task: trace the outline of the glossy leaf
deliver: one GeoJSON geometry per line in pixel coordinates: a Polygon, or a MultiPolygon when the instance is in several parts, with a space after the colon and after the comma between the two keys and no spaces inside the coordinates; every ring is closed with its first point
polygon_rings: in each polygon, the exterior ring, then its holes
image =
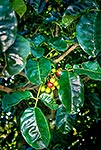
{"type": "Polygon", "coordinates": [[[12,75],[18,74],[20,72],[25,68],[27,56],[29,55],[30,51],[30,47],[29,43],[26,39],[19,35],[18,34],[15,42],[8,50],[7,49],[5,56],[6,54],[6,67],[3,73],[4,73],[4,75],[8,76],[8,77],[12,75]]]}
{"type": "Polygon", "coordinates": [[[13,0],[12,2],[12,6],[15,12],[21,17],[23,16],[27,9],[27,8],[23,0],[13,0]]]}
{"type": "Polygon", "coordinates": [[[77,39],[79,43],[79,44],[81,47],[87,54],[93,56],[91,57],[96,57],[99,52],[101,51],[101,46],[100,48],[101,42],[101,28],[100,30],[101,22],[101,12],[98,12],[94,13],[87,13],[81,17],[80,21],[78,23],[76,29],[77,35],[77,39]]]}
{"type": "Polygon", "coordinates": [[[30,5],[31,5],[37,14],[41,13],[44,9],[46,5],[46,1],[44,0],[29,0],[30,5]]]}
{"type": "Polygon", "coordinates": [[[76,118],[76,115],[69,114],[67,113],[65,107],[64,109],[63,105],[60,105],[60,106],[57,111],[56,116],[56,124],[58,128],[59,130],[60,128],[60,130],[63,134],[67,134],[69,131],[70,133],[70,131],[74,126],[76,118]]]}
{"type": "Polygon", "coordinates": [[[53,48],[59,51],[66,51],[68,47],[68,46],[66,42],[63,38],[57,37],[50,39],[48,42],[49,45],[53,48]]]}
{"type": "Polygon", "coordinates": [[[42,93],[40,96],[40,100],[48,107],[53,110],[56,110],[58,108],[58,104],[56,104],[55,100],[52,98],[50,94],[42,93]]]}
{"type": "Polygon", "coordinates": [[[44,43],[45,39],[45,37],[43,35],[39,34],[36,35],[31,38],[32,42],[34,45],[35,46],[37,47],[42,45],[44,43]]]}
{"type": "Polygon", "coordinates": [[[65,108],[67,112],[73,114],[79,111],[81,110],[79,109],[83,106],[84,100],[84,96],[83,85],[81,81],[79,76],[74,76],[74,74],[72,74],[70,75],[68,71],[63,71],[60,77],[59,83],[60,87],[58,94],[59,96],[60,101],[61,101],[65,108]]]}
{"type": "Polygon", "coordinates": [[[22,115],[21,118],[20,122],[21,132],[24,138],[28,144],[32,147],[36,149],[42,149],[47,148],[48,144],[49,146],[50,138],[50,133],[47,121],[44,115],[40,109],[36,107],[37,108],[27,108],[22,115]]]}
{"type": "Polygon", "coordinates": [[[14,42],[16,37],[17,27],[17,22],[15,14],[13,10],[12,9],[10,2],[7,0],[0,0],[0,52],[5,52],[14,42]]]}
{"type": "Polygon", "coordinates": [[[33,84],[37,84],[38,85],[46,81],[46,78],[49,73],[51,70],[51,64],[50,60],[47,59],[42,57],[43,58],[41,58],[38,60],[29,59],[27,62],[26,67],[26,68],[25,72],[27,76],[31,83],[32,82],[33,84]]]}
{"type": "Polygon", "coordinates": [[[74,65],[74,67],[73,67],[75,72],[79,75],[86,75],[90,77],[91,79],[96,80],[100,80],[101,82],[101,68],[97,61],[92,61],[94,62],[91,61],[87,61],[89,62],[82,63],[81,67],[78,65],[74,65]]]}
{"type": "Polygon", "coordinates": [[[72,15],[76,15],[75,16],[78,14],[81,14],[83,12],[88,10],[86,9],[95,8],[96,6],[96,5],[94,1],[90,0],[89,1],[87,0],[80,0],[78,1],[78,0],[71,3],[70,4],[67,8],[66,12],[64,12],[72,15]]]}
{"type": "Polygon", "coordinates": [[[9,109],[13,106],[17,105],[20,101],[24,100],[28,100],[32,97],[32,93],[28,91],[22,91],[18,92],[14,92],[11,94],[7,94],[3,97],[2,102],[2,107],[5,111],[9,111],[9,109]]]}
{"type": "Polygon", "coordinates": [[[41,47],[34,47],[34,45],[31,49],[31,51],[34,57],[39,58],[43,56],[44,54],[44,49],[41,47]]]}

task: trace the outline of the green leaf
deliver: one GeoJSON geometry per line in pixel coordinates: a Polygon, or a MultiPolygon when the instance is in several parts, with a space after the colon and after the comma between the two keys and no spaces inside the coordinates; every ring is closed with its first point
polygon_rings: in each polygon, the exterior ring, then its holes
{"type": "Polygon", "coordinates": [[[96,57],[97,55],[101,50],[101,28],[100,30],[101,22],[101,12],[97,12],[95,13],[87,13],[81,17],[81,18],[77,25],[76,29],[77,35],[77,39],[79,43],[79,44],[81,47],[87,54],[93,56],[91,57],[96,57]]]}
{"type": "Polygon", "coordinates": [[[34,47],[34,45],[31,49],[32,53],[34,57],[39,58],[43,56],[44,54],[44,49],[41,47],[34,47]]]}
{"type": "Polygon", "coordinates": [[[44,115],[40,109],[36,107],[34,108],[27,108],[22,115],[21,118],[20,122],[21,132],[24,138],[28,144],[32,147],[36,149],[42,149],[47,148],[48,144],[49,146],[50,138],[50,133],[47,121],[44,115]]]}
{"type": "Polygon", "coordinates": [[[56,104],[55,100],[52,98],[50,94],[42,93],[40,96],[41,101],[48,107],[53,110],[56,110],[58,108],[58,104],[56,104]]]}
{"type": "Polygon", "coordinates": [[[29,43],[26,39],[19,35],[18,34],[15,42],[8,50],[7,49],[5,56],[6,54],[6,67],[3,73],[5,75],[9,77],[9,76],[17,74],[23,70],[25,68],[27,56],[29,55],[30,51],[30,47],[29,43]]]}
{"type": "Polygon", "coordinates": [[[96,80],[100,80],[101,82],[101,68],[97,61],[92,61],[94,62],[90,61],[87,61],[89,62],[82,63],[81,67],[78,65],[74,65],[73,67],[75,72],[79,75],[86,75],[90,77],[91,79],[96,80]]]}
{"type": "Polygon", "coordinates": [[[84,100],[84,96],[83,85],[81,81],[79,76],[74,76],[74,74],[72,74],[70,75],[68,71],[63,71],[60,77],[59,83],[60,87],[59,91],[58,92],[59,98],[62,103],[66,109],[67,112],[73,114],[79,111],[82,106],[83,106],[84,100]]]}
{"type": "Polygon", "coordinates": [[[60,106],[57,111],[56,116],[56,124],[59,130],[64,134],[66,134],[70,132],[70,131],[74,126],[76,118],[76,115],[69,114],[67,113],[65,107],[64,109],[63,105],[60,105],[60,106]]]}
{"type": "Polygon", "coordinates": [[[35,46],[37,47],[42,45],[44,43],[45,39],[46,38],[42,35],[38,34],[34,36],[30,39],[33,41],[31,41],[34,45],[35,46]]]}
{"type": "Polygon", "coordinates": [[[17,22],[16,17],[14,11],[13,11],[9,1],[7,0],[0,0],[0,52],[5,52],[14,42],[16,37],[17,27],[17,22]]]}
{"type": "Polygon", "coordinates": [[[29,59],[27,62],[26,67],[26,68],[25,72],[27,76],[31,83],[32,82],[33,84],[37,84],[38,85],[42,83],[46,82],[46,78],[49,73],[51,70],[51,64],[50,60],[47,59],[43,57],[38,60],[29,59]]]}
{"type": "Polygon", "coordinates": [[[73,23],[73,21],[77,18],[75,16],[64,14],[62,18],[62,23],[67,27],[73,23]]]}
{"type": "Polygon", "coordinates": [[[67,14],[67,13],[72,15],[75,16],[82,13],[87,12],[87,8],[88,10],[92,8],[96,8],[96,3],[94,1],[90,0],[89,1],[87,0],[79,0],[79,2],[77,1],[75,1],[71,3],[70,4],[67,8],[65,13],[67,14]]]}
{"type": "Polygon", "coordinates": [[[30,4],[33,8],[37,14],[41,13],[44,9],[46,5],[46,1],[44,0],[29,0],[30,4]]]}
{"type": "Polygon", "coordinates": [[[8,110],[12,108],[10,107],[17,105],[20,101],[24,100],[28,100],[32,97],[32,93],[28,91],[22,91],[20,92],[14,92],[11,94],[7,94],[3,97],[2,102],[2,108],[6,111],[10,111],[8,110]]]}
{"type": "Polygon", "coordinates": [[[63,38],[57,37],[50,39],[48,42],[49,45],[53,48],[59,51],[66,51],[68,47],[68,46],[66,42],[63,38]]]}
{"type": "Polygon", "coordinates": [[[22,0],[14,0],[10,3],[12,3],[12,6],[16,13],[21,17],[23,16],[27,9],[27,8],[24,1],[22,0]]]}

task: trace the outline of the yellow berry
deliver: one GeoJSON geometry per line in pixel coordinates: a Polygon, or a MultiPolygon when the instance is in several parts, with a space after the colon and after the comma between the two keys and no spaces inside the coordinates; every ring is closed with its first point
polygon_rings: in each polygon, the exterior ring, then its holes
{"type": "Polygon", "coordinates": [[[41,88],[41,92],[44,92],[45,90],[45,86],[42,86],[41,88]]]}
{"type": "Polygon", "coordinates": [[[55,78],[53,76],[50,80],[51,83],[54,83],[55,82],[55,78]]]}
{"type": "Polygon", "coordinates": [[[45,92],[49,94],[51,91],[51,90],[48,86],[45,90],[45,92]]]}
{"type": "Polygon", "coordinates": [[[54,86],[58,86],[58,81],[55,81],[54,84],[54,86]]]}
{"type": "Polygon", "coordinates": [[[54,68],[51,70],[54,74],[56,71],[56,69],[54,68]]]}

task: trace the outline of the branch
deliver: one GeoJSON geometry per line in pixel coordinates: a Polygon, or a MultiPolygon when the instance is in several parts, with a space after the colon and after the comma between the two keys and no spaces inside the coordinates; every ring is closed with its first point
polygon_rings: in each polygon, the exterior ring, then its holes
{"type": "Polygon", "coordinates": [[[79,44],[76,44],[74,45],[67,50],[67,51],[62,54],[64,55],[62,55],[58,58],[54,60],[54,63],[57,63],[64,59],[64,57],[65,57],[71,52],[79,46],[79,44]]]}
{"type": "Polygon", "coordinates": [[[29,85],[25,87],[21,87],[16,89],[12,89],[8,87],[1,85],[0,86],[0,91],[5,91],[3,92],[9,93],[17,91],[24,91],[29,90],[33,90],[38,88],[38,86],[30,84],[31,85],[29,85]]]}
{"type": "Polygon", "coordinates": [[[0,91],[3,91],[7,93],[13,92],[13,89],[0,85],[0,91]]]}

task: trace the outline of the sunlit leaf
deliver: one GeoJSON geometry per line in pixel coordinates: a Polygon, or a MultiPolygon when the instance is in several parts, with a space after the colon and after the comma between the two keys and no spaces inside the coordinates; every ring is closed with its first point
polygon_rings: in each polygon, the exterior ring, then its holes
{"type": "Polygon", "coordinates": [[[60,77],[59,84],[60,87],[58,93],[60,101],[61,101],[65,108],[67,112],[73,114],[78,112],[83,105],[84,101],[84,95],[83,84],[80,79],[80,77],[73,74],[69,74],[69,72],[67,71],[63,71],[60,77]]]}
{"type": "Polygon", "coordinates": [[[24,138],[28,144],[32,147],[36,149],[42,149],[47,148],[48,144],[49,146],[50,138],[50,133],[47,121],[44,115],[40,109],[36,107],[37,108],[27,108],[22,115],[21,118],[20,122],[21,132],[24,138]]]}
{"type": "Polygon", "coordinates": [[[58,108],[58,104],[56,104],[55,100],[52,98],[50,94],[42,93],[40,96],[41,101],[48,107],[51,109],[56,110],[58,108]]]}
{"type": "Polygon", "coordinates": [[[14,42],[16,37],[17,27],[17,22],[15,14],[13,10],[12,9],[10,2],[7,0],[0,0],[0,52],[3,52],[1,51],[5,52],[14,42]]]}
{"type": "Polygon", "coordinates": [[[26,60],[28,55],[29,55],[30,51],[30,46],[28,41],[23,37],[19,35],[18,34],[15,42],[8,50],[7,49],[5,56],[6,54],[6,67],[3,73],[5,75],[9,77],[9,76],[17,74],[23,70],[26,64],[26,60]]]}
{"type": "Polygon", "coordinates": [[[92,12],[88,13],[87,13],[83,15],[77,25],[76,29],[77,35],[77,39],[79,43],[79,44],[81,47],[87,54],[93,56],[91,57],[96,57],[99,52],[101,52],[101,39],[100,41],[101,37],[101,28],[100,30],[101,22],[101,12],[91,13],[92,12]]]}
{"type": "Polygon", "coordinates": [[[27,8],[23,0],[13,0],[12,2],[12,6],[16,13],[21,17],[23,16],[27,9],[27,8]]]}

